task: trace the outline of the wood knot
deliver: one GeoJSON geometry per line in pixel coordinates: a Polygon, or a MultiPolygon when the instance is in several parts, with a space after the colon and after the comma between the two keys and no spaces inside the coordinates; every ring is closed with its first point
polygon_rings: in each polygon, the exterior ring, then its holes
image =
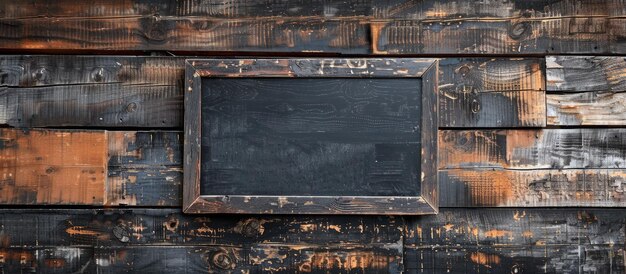
{"type": "Polygon", "coordinates": [[[509,37],[512,39],[517,40],[522,38],[528,35],[531,31],[531,26],[529,22],[518,22],[510,27],[508,33],[509,37]]]}
{"type": "Polygon", "coordinates": [[[32,77],[38,82],[46,82],[49,78],[49,74],[50,74],[49,70],[43,67],[37,69],[32,72],[32,77]]]}
{"type": "Polygon", "coordinates": [[[248,219],[239,223],[235,228],[234,230],[239,233],[247,237],[255,237],[259,235],[260,233],[261,227],[261,223],[258,219],[252,218],[253,219],[248,219]]]}
{"type": "Polygon", "coordinates": [[[236,266],[236,262],[234,258],[227,252],[224,250],[220,250],[215,252],[210,256],[210,263],[217,268],[225,270],[231,270],[235,268],[236,266]]]}
{"type": "Polygon", "coordinates": [[[160,19],[158,16],[153,18],[149,18],[143,22],[143,26],[145,37],[152,43],[164,43],[167,41],[168,31],[168,22],[160,19]]]}
{"type": "Polygon", "coordinates": [[[136,103],[134,102],[129,103],[126,107],[126,112],[131,113],[136,111],[138,107],[136,103]]]}
{"type": "Polygon", "coordinates": [[[103,82],[105,79],[105,72],[104,68],[95,68],[91,73],[91,79],[96,82],[103,82]]]}
{"type": "Polygon", "coordinates": [[[463,65],[463,66],[459,68],[458,72],[464,77],[469,73],[470,69],[467,65],[463,65]]]}
{"type": "Polygon", "coordinates": [[[130,234],[127,229],[120,225],[114,227],[112,233],[113,231],[113,234],[120,242],[125,243],[129,242],[130,240],[130,234]]]}

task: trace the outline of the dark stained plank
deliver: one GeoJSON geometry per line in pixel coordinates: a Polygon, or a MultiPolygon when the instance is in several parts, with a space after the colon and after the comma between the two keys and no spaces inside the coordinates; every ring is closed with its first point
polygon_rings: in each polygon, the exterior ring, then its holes
{"type": "Polygon", "coordinates": [[[439,169],[464,168],[494,168],[517,169],[570,169],[599,168],[618,169],[626,167],[626,129],[595,128],[593,129],[555,129],[533,130],[450,130],[440,131],[439,156],[439,169]]]}
{"type": "Polygon", "coordinates": [[[263,216],[193,216],[182,214],[181,209],[140,209],[136,210],[68,209],[49,210],[43,209],[0,209],[0,224],[3,228],[0,269],[37,269],[37,273],[71,273],[83,268],[91,274],[95,268],[100,273],[149,273],[162,272],[185,273],[211,270],[215,271],[232,270],[256,273],[275,271],[291,274],[295,271],[319,273],[341,271],[347,273],[399,273],[403,270],[402,219],[391,217],[324,217],[283,216],[279,218],[263,216]]]}
{"type": "Polygon", "coordinates": [[[404,273],[431,273],[436,274],[451,273],[455,274],[476,273],[551,273],[555,274],[566,273],[624,273],[624,265],[623,248],[610,244],[606,245],[586,245],[582,246],[560,245],[526,247],[492,246],[494,245],[465,247],[430,247],[405,250],[407,265],[404,273]]]}
{"type": "MultiPolygon", "coordinates": [[[[135,273],[152,273],[166,270],[176,273],[184,273],[210,270],[219,271],[235,269],[255,273],[274,271],[291,274],[296,271],[320,273],[324,272],[361,273],[365,272],[384,273],[397,273],[403,270],[403,220],[399,218],[379,216],[366,217],[326,216],[307,217],[299,216],[230,216],[186,215],[179,209],[124,209],[120,210],[66,209],[51,210],[39,209],[0,210],[0,224],[3,228],[2,247],[20,247],[24,250],[35,248],[74,251],[64,257],[47,255],[40,257],[58,260],[57,265],[83,262],[79,266],[91,269],[95,264],[100,273],[116,273],[129,271],[135,273]],[[84,264],[90,257],[91,266],[84,264]],[[79,260],[78,256],[87,257],[79,260]]],[[[11,257],[5,257],[7,264],[11,257]]],[[[46,268],[39,263],[37,267],[46,268]]],[[[0,248],[0,256],[4,249],[0,248]]]]}
{"type": "Polygon", "coordinates": [[[578,2],[573,0],[535,1],[478,2],[397,0],[391,1],[239,1],[217,2],[208,0],[200,1],[172,1],[164,0],[149,2],[137,0],[107,2],[103,1],[81,5],[65,0],[57,1],[38,1],[26,8],[17,3],[4,3],[0,6],[1,44],[3,49],[13,48],[43,50],[57,49],[114,50],[225,51],[282,52],[324,52],[350,54],[355,53],[427,54],[446,53],[480,54],[575,53],[625,53],[624,26],[622,17],[626,13],[620,0],[611,0],[578,2]]]}
{"type": "MultiPolygon", "coordinates": [[[[80,56],[0,56],[0,123],[18,127],[53,127],[66,126],[103,127],[182,128],[182,89],[184,57],[80,56]]],[[[444,127],[520,127],[543,126],[545,109],[543,96],[544,84],[542,69],[542,59],[536,58],[513,59],[503,58],[440,58],[440,125],[444,127]]]]}
{"type": "Polygon", "coordinates": [[[173,2],[169,0],[134,1],[118,0],[95,0],[86,5],[78,5],[70,0],[41,0],[26,5],[15,2],[6,2],[0,3],[0,18],[7,19],[29,18],[39,16],[43,14],[53,17],[116,17],[146,15],[158,15],[162,17],[191,16],[210,18],[245,18],[274,17],[310,17],[314,16],[332,18],[363,16],[371,16],[375,2],[367,1],[316,0],[306,1],[291,1],[287,0],[271,1],[266,0],[258,1],[246,1],[238,0],[230,2],[209,0],[180,0],[173,2]]]}
{"type": "Polygon", "coordinates": [[[254,244],[301,244],[336,245],[340,244],[382,246],[387,245],[391,248],[401,249],[403,219],[390,216],[311,216],[283,215],[279,216],[247,215],[193,215],[183,214],[181,209],[124,209],[7,209],[0,211],[0,222],[4,228],[3,244],[14,246],[140,246],[148,245],[169,246],[175,245],[194,246],[216,245],[221,246],[248,246],[254,244]]]}
{"type": "Polygon", "coordinates": [[[272,18],[262,19],[208,19],[196,17],[162,17],[156,14],[141,16],[119,17],[72,17],[68,18],[42,17],[22,19],[0,19],[0,26],[4,26],[0,32],[0,49],[26,49],[42,51],[53,49],[64,50],[81,49],[92,50],[211,51],[217,52],[232,51],[275,52],[321,52],[355,54],[369,54],[369,31],[367,23],[357,19],[326,19],[319,17],[310,17],[291,19],[272,18]]]}
{"type": "Polygon", "coordinates": [[[32,205],[55,204],[101,204],[105,201],[104,188],[104,182],[106,178],[106,155],[107,139],[103,131],[94,132],[71,130],[21,130],[4,128],[0,130],[0,186],[2,190],[0,194],[0,204],[28,204],[32,205]]]}
{"type": "Polygon", "coordinates": [[[555,169],[539,170],[470,169],[469,169],[454,169],[450,170],[440,170],[439,175],[440,201],[442,207],[576,207],[580,206],[597,207],[622,207],[626,205],[624,194],[624,179],[626,175],[626,171],[622,169],[573,169],[559,170],[555,169]]]}
{"type": "Polygon", "coordinates": [[[625,212],[620,209],[537,209],[514,208],[506,209],[473,210],[469,209],[442,209],[440,214],[407,219],[407,235],[405,239],[405,264],[407,273],[612,273],[621,273],[625,272],[623,251],[625,222],[625,212]]]}
{"type": "Polygon", "coordinates": [[[98,264],[98,273],[196,273],[200,272],[219,273],[366,273],[402,273],[402,254],[397,251],[378,247],[356,247],[348,245],[326,246],[314,244],[288,245],[256,244],[249,247],[240,248],[234,247],[194,247],[160,246],[97,248],[95,257],[98,264]]]}
{"type": "Polygon", "coordinates": [[[445,128],[464,127],[541,127],[546,125],[545,112],[545,84],[542,67],[543,59],[537,58],[511,59],[505,58],[445,58],[440,60],[439,91],[439,109],[440,113],[439,126],[445,128]]]}
{"type": "Polygon", "coordinates": [[[597,92],[601,93],[620,92],[626,91],[626,61],[626,57],[590,56],[546,56],[546,79],[548,92],[597,92]]]}
{"type": "Polygon", "coordinates": [[[104,127],[154,127],[159,128],[182,127],[182,92],[183,58],[137,57],[43,56],[1,56],[0,61],[0,123],[18,127],[42,127],[75,126],[104,127]]]}

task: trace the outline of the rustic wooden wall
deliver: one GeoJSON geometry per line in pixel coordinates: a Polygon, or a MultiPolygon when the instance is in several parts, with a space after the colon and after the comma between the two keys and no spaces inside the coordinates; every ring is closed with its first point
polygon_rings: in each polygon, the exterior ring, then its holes
{"type": "Polygon", "coordinates": [[[281,273],[626,273],[626,70],[626,3],[622,0],[404,0],[314,1],[261,0],[257,1],[183,0],[0,1],[0,215],[0,270],[7,273],[120,273],[270,272],[281,273]],[[186,56],[364,57],[370,55],[404,57],[426,56],[439,58],[439,162],[440,214],[420,217],[354,216],[182,215],[182,178],[183,76],[186,56]]]}

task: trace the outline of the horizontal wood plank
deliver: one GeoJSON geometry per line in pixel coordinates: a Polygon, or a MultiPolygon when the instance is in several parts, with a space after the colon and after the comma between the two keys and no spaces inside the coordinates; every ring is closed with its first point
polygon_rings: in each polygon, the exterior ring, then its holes
{"type": "Polygon", "coordinates": [[[470,169],[453,169],[439,171],[440,202],[442,207],[566,207],[570,206],[619,207],[626,206],[626,200],[624,194],[624,178],[626,178],[626,169],[575,169],[559,170],[555,169],[539,170],[470,169]]]}
{"type": "Polygon", "coordinates": [[[590,56],[546,56],[546,83],[548,92],[621,92],[626,91],[626,80],[624,76],[626,73],[626,57],[590,56]]]}
{"type": "MultiPolygon", "coordinates": [[[[442,205],[446,207],[524,206],[534,207],[547,206],[623,206],[624,144],[622,129],[536,129],[530,130],[450,130],[440,131],[439,157],[443,159],[440,163],[439,181],[442,205]]],[[[34,139],[22,136],[19,142],[30,140],[27,146],[10,146],[20,130],[3,129],[7,145],[3,151],[6,161],[14,161],[16,154],[29,147],[57,151],[53,146],[59,146],[50,136],[66,136],[62,134],[87,134],[90,146],[96,140],[102,140],[102,152],[81,149],[81,142],[69,142],[72,138],[66,137],[64,151],[71,152],[74,159],[81,159],[90,155],[106,155],[101,169],[107,173],[95,177],[88,185],[76,180],[67,180],[56,173],[66,169],[68,178],[82,175],[81,170],[63,164],[42,166],[37,178],[22,175],[22,187],[13,186],[7,181],[7,189],[15,189],[0,193],[2,204],[42,204],[136,206],[180,206],[182,197],[182,132],[172,131],[119,131],[31,130],[29,136],[38,136],[34,139]],[[90,192],[72,196],[62,189],[68,184],[84,187],[89,186],[90,192]],[[54,166],[52,173],[46,173],[48,166],[54,166]],[[41,184],[43,178],[49,178],[47,184],[41,184]]],[[[5,175],[14,174],[31,174],[32,166],[22,166],[21,173],[15,172],[16,167],[7,164],[5,175]]],[[[40,153],[28,148],[29,152],[40,153]]]]}
{"type": "Polygon", "coordinates": [[[102,132],[76,131],[19,130],[13,129],[0,129],[0,182],[2,190],[0,197],[0,204],[101,204],[105,201],[104,192],[104,185],[107,170],[106,155],[107,136],[102,132]]]}
{"type": "Polygon", "coordinates": [[[570,169],[597,168],[618,169],[626,167],[626,130],[606,128],[590,129],[581,128],[577,129],[512,130],[445,130],[439,132],[439,169],[468,168],[494,168],[517,169],[570,169]]]}
{"type": "MultiPolygon", "coordinates": [[[[158,128],[182,129],[183,99],[182,89],[185,57],[77,56],[0,56],[0,123],[16,127],[53,127],[72,126],[105,128],[109,127],[158,128]]],[[[542,59],[537,58],[511,59],[505,58],[440,58],[439,89],[440,125],[444,127],[539,127],[545,125],[544,81],[542,59]]]]}
{"type": "Polygon", "coordinates": [[[60,50],[121,50],[285,52],[323,52],[349,54],[415,54],[460,53],[464,54],[591,53],[616,53],[625,52],[623,17],[626,13],[620,0],[577,2],[571,0],[543,1],[473,2],[462,3],[437,0],[421,1],[406,0],[361,2],[329,1],[296,2],[290,1],[254,2],[240,1],[222,2],[185,0],[174,2],[163,0],[148,3],[139,0],[106,2],[101,1],[88,5],[78,5],[68,0],[56,1],[40,1],[27,9],[16,3],[4,3],[0,5],[1,49],[60,50]]]}
{"type": "Polygon", "coordinates": [[[626,125],[626,95],[622,92],[626,91],[626,81],[624,81],[626,73],[626,62],[624,57],[592,56],[546,56],[547,70],[547,116],[548,124],[560,126],[621,126],[626,125]]]}
{"type": "Polygon", "coordinates": [[[148,273],[162,272],[185,273],[210,270],[218,272],[228,270],[258,272],[281,271],[286,273],[339,271],[347,273],[357,272],[397,273],[402,271],[402,219],[390,217],[309,217],[287,216],[278,217],[256,216],[194,216],[182,214],[181,209],[96,210],[84,209],[60,210],[29,209],[0,210],[0,224],[5,228],[0,255],[4,255],[0,268],[6,271],[36,269],[38,273],[67,273],[85,271],[103,273],[117,273],[121,272],[148,273]]]}
{"type": "Polygon", "coordinates": [[[55,127],[63,126],[167,128],[182,127],[183,103],[182,87],[184,68],[182,58],[138,57],[44,56],[1,56],[0,61],[0,116],[0,123],[18,127],[55,127]]]}
{"type": "Polygon", "coordinates": [[[586,273],[590,272],[607,273],[624,271],[624,255],[622,246],[624,242],[625,214],[621,209],[539,209],[513,208],[507,209],[474,210],[470,209],[443,209],[440,214],[411,219],[407,219],[407,236],[405,241],[406,251],[405,263],[408,273],[537,273],[586,273]]]}
{"type": "Polygon", "coordinates": [[[545,83],[543,75],[543,59],[535,58],[514,59],[500,58],[445,58],[440,61],[439,94],[439,110],[440,115],[439,128],[498,127],[541,127],[546,125],[545,112],[545,83]]]}
{"type": "Polygon", "coordinates": [[[626,93],[600,92],[582,92],[578,93],[558,94],[546,94],[547,115],[546,117],[548,125],[565,126],[622,126],[626,125],[626,93]]]}

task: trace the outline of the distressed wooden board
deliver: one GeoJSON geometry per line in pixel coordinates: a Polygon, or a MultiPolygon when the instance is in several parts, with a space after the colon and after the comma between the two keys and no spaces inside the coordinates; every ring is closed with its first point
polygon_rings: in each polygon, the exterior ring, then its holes
{"type": "Polygon", "coordinates": [[[13,247],[0,250],[0,272],[9,273],[166,273],[280,273],[402,273],[402,253],[396,250],[377,247],[333,246],[322,246],[313,244],[291,245],[255,244],[247,247],[215,246],[140,246],[118,247],[13,247]]]}
{"type": "MultiPolygon", "coordinates": [[[[184,57],[80,56],[0,56],[0,123],[18,127],[48,127],[71,126],[94,127],[182,128],[182,87],[184,57]]],[[[447,127],[492,127],[505,126],[509,127],[544,126],[544,112],[542,59],[536,58],[513,59],[505,58],[442,58],[440,62],[440,125],[447,127]]]]}
{"type": "Polygon", "coordinates": [[[52,17],[113,17],[147,15],[158,15],[164,17],[189,16],[201,16],[207,18],[219,18],[314,17],[336,18],[349,17],[370,17],[380,19],[419,19],[452,18],[456,15],[462,18],[472,18],[482,15],[488,17],[512,17],[516,16],[533,17],[569,16],[580,15],[579,11],[584,10],[586,15],[597,16],[617,16],[625,13],[625,9],[619,0],[608,0],[578,3],[574,0],[535,1],[478,2],[428,0],[424,1],[405,0],[377,1],[346,1],[330,0],[294,1],[284,0],[272,1],[266,0],[253,2],[242,0],[226,2],[210,0],[180,0],[173,3],[168,0],[152,0],[148,2],[137,0],[125,1],[121,0],[113,1],[97,0],[90,2],[91,5],[77,5],[69,0],[40,0],[28,5],[12,2],[5,2],[0,5],[0,18],[9,19],[29,18],[45,15],[52,17]]]}
{"type": "Polygon", "coordinates": [[[622,126],[626,125],[626,93],[600,92],[579,92],[581,93],[561,94],[546,94],[547,114],[547,123],[550,125],[565,126],[622,126]]]}
{"type": "Polygon", "coordinates": [[[562,126],[612,125],[626,125],[626,96],[622,92],[626,91],[626,62],[624,57],[590,56],[547,56],[546,60],[547,66],[547,90],[556,94],[547,94],[547,114],[548,124],[562,126]]]}
{"type": "Polygon", "coordinates": [[[537,268],[550,273],[596,273],[606,273],[612,270],[618,273],[624,272],[624,211],[619,209],[535,209],[514,208],[508,209],[473,210],[469,209],[442,209],[439,214],[417,218],[407,219],[407,235],[405,239],[405,264],[409,273],[491,273],[512,272],[516,267],[519,273],[536,273],[537,268]]]}
{"type": "Polygon", "coordinates": [[[592,56],[546,56],[546,79],[548,92],[586,92],[591,91],[603,93],[604,92],[619,92],[626,91],[626,57],[592,56]]]}
{"type": "Polygon", "coordinates": [[[477,2],[449,1],[420,1],[400,0],[388,2],[377,7],[375,13],[381,20],[372,22],[373,53],[420,53],[505,54],[561,52],[566,53],[582,52],[587,53],[613,53],[620,51],[623,41],[620,31],[623,27],[618,23],[624,13],[623,3],[619,1],[587,1],[583,2],[570,0],[560,1],[481,1],[477,2]]]}
{"type": "Polygon", "coordinates": [[[82,17],[54,18],[0,19],[0,25],[4,26],[0,34],[0,49],[63,50],[81,49],[86,50],[124,50],[179,51],[216,51],[293,52],[321,52],[362,54],[369,53],[369,31],[367,23],[356,19],[329,19],[310,17],[299,19],[233,19],[229,20],[192,17],[163,17],[156,15],[104,18],[86,18],[82,17]]]}
{"type": "Polygon", "coordinates": [[[106,184],[107,188],[106,192],[107,196],[106,205],[158,206],[180,206],[182,197],[182,163],[183,139],[181,132],[167,131],[108,131],[108,174],[106,184]]]}
{"type": "Polygon", "coordinates": [[[0,192],[0,203],[16,205],[30,204],[43,205],[95,205],[170,206],[180,206],[182,197],[182,133],[170,131],[103,131],[33,129],[28,131],[7,128],[0,130],[0,163],[2,192],[0,192]]]}
{"type": "Polygon", "coordinates": [[[626,167],[626,129],[602,128],[573,129],[515,130],[445,130],[439,132],[439,169],[466,168],[494,168],[517,169],[571,169],[598,168],[617,169],[626,167]]]}
{"type": "Polygon", "coordinates": [[[197,1],[162,1],[148,2],[136,0],[106,3],[99,1],[86,7],[67,1],[44,1],[35,3],[31,10],[14,3],[6,3],[0,6],[0,24],[4,27],[0,35],[3,48],[37,49],[42,50],[59,49],[219,51],[253,51],[359,53],[467,53],[504,53],[508,54],[531,53],[612,53],[624,52],[622,17],[625,13],[619,0],[577,2],[573,0],[551,1],[464,2],[435,0],[419,1],[412,0],[359,2],[325,1],[302,2],[298,1],[259,2],[235,1],[231,2],[197,1]]]}
{"type": "Polygon", "coordinates": [[[230,272],[241,273],[402,273],[402,254],[395,250],[373,247],[354,247],[349,245],[333,246],[322,246],[314,244],[288,245],[255,244],[249,247],[242,248],[226,247],[164,247],[132,247],[100,248],[96,249],[96,258],[98,273],[163,273],[196,273],[200,272],[217,273],[230,272]]]}
{"type": "Polygon", "coordinates": [[[537,58],[511,59],[507,58],[445,58],[440,60],[439,91],[439,108],[440,112],[439,127],[451,128],[458,127],[540,127],[545,126],[545,83],[542,70],[543,59],[537,58]]]}
{"type": "Polygon", "coordinates": [[[624,195],[624,178],[626,178],[626,171],[622,169],[581,169],[559,170],[554,169],[542,170],[462,169],[453,169],[439,171],[440,202],[442,207],[557,207],[578,206],[601,207],[613,207],[626,206],[626,201],[624,195]]]}
{"type": "Polygon", "coordinates": [[[121,209],[117,210],[87,209],[61,209],[57,210],[35,209],[14,209],[0,211],[0,221],[4,230],[2,241],[3,246],[142,246],[149,245],[170,246],[174,245],[195,246],[211,245],[228,246],[248,246],[254,244],[317,244],[321,246],[342,244],[365,247],[365,245],[384,246],[401,250],[402,229],[403,219],[386,216],[356,217],[334,216],[282,216],[278,218],[269,216],[221,215],[183,215],[181,209],[121,209]]]}
{"type": "Polygon", "coordinates": [[[536,247],[480,246],[464,247],[466,246],[440,248],[436,247],[414,248],[407,249],[405,253],[407,264],[404,273],[454,273],[458,274],[467,273],[557,273],[624,273],[624,252],[623,247],[609,244],[607,245],[588,245],[579,249],[568,245],[540,246],[536,247]]]}
{"type": "Polygon", "coordinates": [[[0,129],[0,182],[2,190],[0,194],[0,204],[102,204],[105,199],[104,194],[104,184],[107,169],[106,154],[107,137],[102,131],[96,132],[64,130],[32,130],[0,129]]]}
{"type": "Polygon", "coordinates": [[[96,263],[94,260],[94,250],[89,247],[44,247],[33,246],[29,247],[6,247],[0,248],[0,271],[3,273],[96,273],[96,263]]]}
{"type": "Polygon", "coordinates": [[[63,126],[168,128],[173,127],[182,128],[182,97],[183,58],[139,57],[121,56],[103,57],[77,56],[0,56],[0,123],[18,127],[53,127],[63,126]]]}

